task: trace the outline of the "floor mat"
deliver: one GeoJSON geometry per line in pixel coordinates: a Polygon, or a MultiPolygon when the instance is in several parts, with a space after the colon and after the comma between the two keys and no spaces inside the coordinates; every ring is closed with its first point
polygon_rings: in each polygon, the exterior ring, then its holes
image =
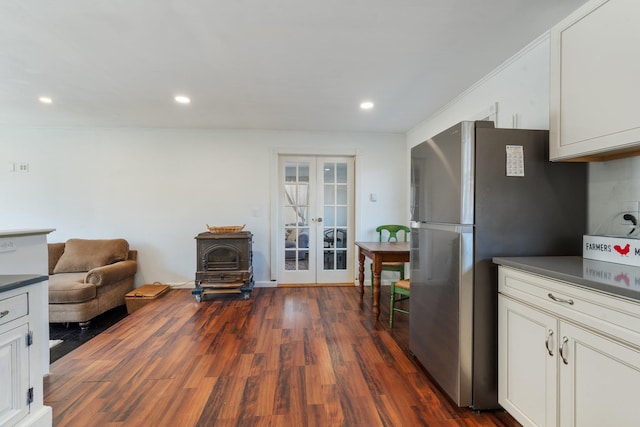
{"type": "Polygon", "coordinates": [[[49,348],[51,349],[55,347],[63,342],[63,340],[57,339],[55,340],[49,340],[49,348]]]}
{"type": "Polygon", "coordinates": [[[82,330],[77,323],[70,323],[66,324],[58,323],[49,323],[49,336],[50,340],[63,340],[60,344],[50,348],[50,363],[52,363],[106,330],[113,325],[127,316],[126,306],[124,305],[108,311],[92,319],[88,329],[82,330]]]}

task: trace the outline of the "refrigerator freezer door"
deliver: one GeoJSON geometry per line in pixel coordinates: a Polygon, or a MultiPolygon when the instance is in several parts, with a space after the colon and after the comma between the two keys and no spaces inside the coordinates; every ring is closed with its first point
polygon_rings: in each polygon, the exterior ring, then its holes
{"type": "Polygon", "coordinates": [[[473,224],[474,155],[475,122],[463,122],[412,148],[411,157],[411,219],[415,221],[454,224],[473,224]]]}
{"type": "Polygon", "coordinates": [[[431,375],[458,406],[468,406],[472,404],[473,316],[473,226],[430,224],[420,224],[419,228],[412,228],[411,296],[410,301],[410,349],[431,375]]]}

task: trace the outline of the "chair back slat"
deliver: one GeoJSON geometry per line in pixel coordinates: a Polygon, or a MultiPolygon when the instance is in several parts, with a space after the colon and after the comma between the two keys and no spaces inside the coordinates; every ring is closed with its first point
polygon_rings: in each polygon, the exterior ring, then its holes
{"type": "Polygon", "coordinates": [[[410,232],[410,228],[406,226],[402,225],[395,225],[382,225],[377,227],[376,230],[379,235],[379,242],[395,242],[399,241],[398,234],[399,232],[403,238],[403,241],[407,242],[407,237],[410,232]]]}

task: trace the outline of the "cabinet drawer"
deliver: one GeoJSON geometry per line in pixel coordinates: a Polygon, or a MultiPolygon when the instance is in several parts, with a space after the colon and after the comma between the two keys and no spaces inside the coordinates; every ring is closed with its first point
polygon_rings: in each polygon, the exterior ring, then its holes
{"type": "Polygon", "coordinates": [[[640,303],[589,289],[573,284],[506,267],[501,266],[499,276],[499,292],[530,305],[547,311],[552,314],[565,319],[582,324],[599,333],[612,336],[640,348],[640,303]]]}
{"type": "Polygon", "coordinates": [[[0,326],[13,320],[28,314],[28,297],[26,292],[6,299],[0,299],[0,326]]]}

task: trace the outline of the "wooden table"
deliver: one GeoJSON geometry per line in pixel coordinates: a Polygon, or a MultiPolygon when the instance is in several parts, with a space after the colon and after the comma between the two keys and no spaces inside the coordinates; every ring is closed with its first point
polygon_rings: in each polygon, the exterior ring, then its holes
{"type": "Polygon", "coordinates": [[[384,262],[409,262],[410,258],[410,242],[357,242],[355,243],[359,250],[359,287],[361,299],[363,298],[364,292],[364,271],[365,257],[371,258],[373,269],[372,287],[373,291],[373,313],[377,321],[380,311],[379,305],[380,301],[380,291],[382,264],[384,262]]]}

